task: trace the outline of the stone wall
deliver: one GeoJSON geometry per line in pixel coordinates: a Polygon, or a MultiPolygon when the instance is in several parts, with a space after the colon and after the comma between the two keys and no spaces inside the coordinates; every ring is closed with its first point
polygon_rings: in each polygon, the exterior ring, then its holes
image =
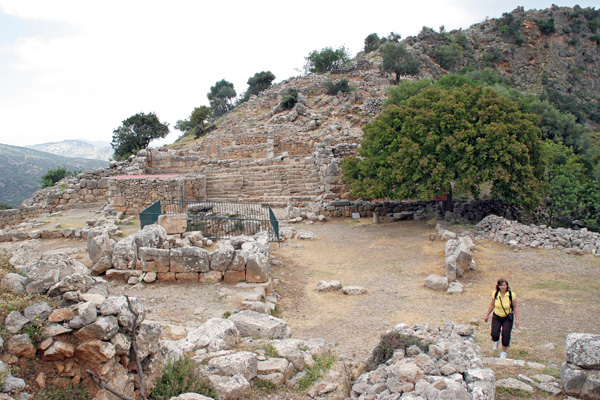
{"type": "Polygon", "coordinates": [[[127,214],[138,214],[147,207],[159,200],[164,199],[185,199],[206,200],[206,179],[204,175],[187,176],[183,177],[176,175],[150,176],[132,176],[122,175],[108,179],[109,190],[108,197],[110,205],[118,211],[123,211],[127,214]]]}
{"type": "Polygon", "coordinates": [[[566,352],[565,362],[561,368],[561,379],[564,391],[568,395],[583,399],[596,400],[600,399],[600,335],[577,333],[571,333],[567,335],[565,354],[566,352]]]}
{"type": "Polygon", "coordinates": [[[2,210],[0,212],[0,227],[4,227],[13,226],[18,224],[30,218],[35,218],[40,216],[44,211],[42,207],[36,206],[28,207],[22,206],[16,209],[2,210]]]}

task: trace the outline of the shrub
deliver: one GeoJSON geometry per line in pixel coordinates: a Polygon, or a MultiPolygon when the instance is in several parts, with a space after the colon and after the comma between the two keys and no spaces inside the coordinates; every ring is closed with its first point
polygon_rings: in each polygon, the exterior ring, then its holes
{"type": "Polygon", "coordinates": [[[182,356],[174,361],[169,361],[163,372],[162,377],[157,381],[156,385],[152,390],[149,397],[150,400],[166,400],[184,393],[197,393],[209,397],[215,398],[217,394],[209,381],[201,376],[192,359],[188,356],[182,356]]]}
{"type": "Polygon", "coordinates": [[[345,93],[350,92],[353,88],[349,84],[349,79],[343,78],[335,82],[330,79],[324,82],[325,88],[325,92],[330,95],[335,95],[340,92],[345,93]]]}
{"type": "Polygon", "coordinates": [[[312,386],[314,382],[322,378],[324,373],[328,371],[331,367],[335,361],[335,356],[331,354],[322,356],[318,355],[313,355],[312,357],[315,362],[314,365],[306,369],[306,375],[298,381],[297,386],[300,391],[306,391],[312,386]]]}
{"type": "Polygon", "coordinates": [[[0,201],[0,210],[14,209],[15,207],[7,203],[0,201]]]}
{"type": "Polygon", "coordinates": [[[298,90],[293,88],[290,88],[287,93],[282,96],[282,100],[280,104],[283,109],[290,109],[294,107],[294,106],[298,101],[298,90]]]}
{"type": "Polygon", "coordinates": [[[555,21],[553,17],[548,20],[541,20],[537,22],[539,28],[542,33],[548,35],[555,32],[555,24],[554,26],[555,21]]]}
{"type": "Polygon", "coordinates": [[[441,67],[445,69],[449,69],[453,67],[459,63],[462,58],[463,54],[463,50],[461,46],[456,43],[449,45],[443,45],[438,48],[435,52],[435,58],[437,62],[441,67]]]}
{"type": "Polygon", "coordinates": [[[57,182],[66,177],[74,176],[78,172],[67,170],[65,166],[61,166],[54,169],[48,169],[46,173],[41,177],[40,182],[42,184],[42,188],[51,187],[57,182]]]}
{"type": "Polygon", "coordinates": [[[383,335],[379,343],[373,351],[371,356],[368,361],[366,366],[366,370],[369,371],[376,369],[380,365],[387,362],[393,355],[396,350],[401,349],[405,349],[415,345],[425,352],[429,351],[429,344],[424,343],[419,337],[402,334],[396,331],[393,331],[383,335]]]}

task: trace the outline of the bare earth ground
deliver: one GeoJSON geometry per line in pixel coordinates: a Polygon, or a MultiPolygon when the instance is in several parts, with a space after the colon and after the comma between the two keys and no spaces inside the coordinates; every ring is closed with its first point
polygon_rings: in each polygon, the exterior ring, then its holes
{"type": "MultiPolygon", "coordinates": [[[[452,296],[424,288],[424,279],[431,274],[444,275],[444,242],[438,238],[430,242],[430,234],[435,233],[435,220],[372,224],[371,219],[337,219],[322,223],[294,225],[296,229],[314,232],[319,240],[294,240],[272,245],[272,256],[285,264],[274,269],[275,291],[282,296],[278,304],[279,314],[293,330],[293,338],[326,338],[340,359],[363,361],[378,343],[379,335],[399,323],[426,323],[440,327],[447,321],[474,323],[477,330],[477,339],[485,356],[497,356],[492,352],[488,326],[482,322],[498,277],[506,277],[518,296],[522,325],[514,331],[508,357],[546,363],[556,375],[563,361],[566,335],[571,332],[600,333],[600,257],[568,255],[560,251],[534,250],[511,251],[508,247],[488,240],[476,242],[474,253],[477,270],[468,272],[459,281],[465,285],[464,294],[452,296]],[[339,279],[344,286],[363,286],[369,293],[361,296],[346,296],[340,293],[317,293],[317,281],[339,279]]],[[[233,285],[217,284],[209,285],[167,283],[131,286],[120,282],[111,282],[111,292],[116,295],[127,293],[144,299],[148,319],[160,322],[165,328],[165,337],[177,338],[185,334],[182,326],[195,327],[210,317],[221,317],[226,311],[235,312],[239,307],[238,290],[233,285]]],[[[85,251],[85,240],[40,240],[42,250],[47,252],[68,251],[88,266],[90,262],[85,251]]],[[[95,216],[91,211],[73,211],[47,218],[46,230],[59,223],[64,227],[85,226],[85,220],[95,216]]],[[[498,379],[523,372],[508,368],[494,367],[498,379]]],[[[139,228],[139,220],[122,228],[126,236],[139,228]]]]}

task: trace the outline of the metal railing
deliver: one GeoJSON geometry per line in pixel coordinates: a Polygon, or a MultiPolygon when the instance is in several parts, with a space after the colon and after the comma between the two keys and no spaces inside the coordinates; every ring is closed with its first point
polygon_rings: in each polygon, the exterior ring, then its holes
{"type": "Polygon", "coordinates": [[[166,214],[187,214],[187,231],[200,231],[205,237],[217,239],[227,239],[235,236],[244,235],[251,236],[261,231],[267,231],[270,242],[279,242],[279,224],[269,204],[221,202],[186,200],[162,200],[158,201],[141,212],[140,217],[141,228],[158,220],[159,215],[166,214]]]}

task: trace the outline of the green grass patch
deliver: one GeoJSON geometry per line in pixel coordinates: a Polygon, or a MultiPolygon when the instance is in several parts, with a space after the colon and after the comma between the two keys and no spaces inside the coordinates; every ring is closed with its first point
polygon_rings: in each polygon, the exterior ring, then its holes
{"type": "Polygon", "coordinates": [[[91,398],[86,389],[83,385],[76,385],[74,386],[63,387],[57,388],[43,388],[36,394],[35,398],[41,400],[87,400],[91,398]]]}
{"type": "Polygon", "coordinates": [[[315,362],[315,364],[305,370],[306,375],[298,381],[297,386],[298,389],[303,392],[307,391],[317,380],[321,379],[324,375],[331,367],[335,361],[335,357],[332,353],[327,355],[313,355],[312,357],[315,362]]]}
{"type": "Polygon", "coordinates": [[[277,351],[271,343],[264,345],[265,355],[265,356],[273,358],[277,358],[280,357],[277,351]]]}
{"type": "Polygon", "coordinates": [[[209,397],[215,398],[217,394],[209,380],[201,376],[193,360],[188,356],[182,356],[178,359],[169,361],[166,367],[164,368],[162,377],[158,379],[156,385],[152,390],[148,399],[151,400],[166,400],[184,393],[197,393],[209,397]]]}
{"type": "Polygon", "coordinates": [[[496,387],[496,399],[500,400],[517,399],[528,399],[532,398],[533,394],[529,392],[522,390],[510,388],[502,387],[496,387]]]}

